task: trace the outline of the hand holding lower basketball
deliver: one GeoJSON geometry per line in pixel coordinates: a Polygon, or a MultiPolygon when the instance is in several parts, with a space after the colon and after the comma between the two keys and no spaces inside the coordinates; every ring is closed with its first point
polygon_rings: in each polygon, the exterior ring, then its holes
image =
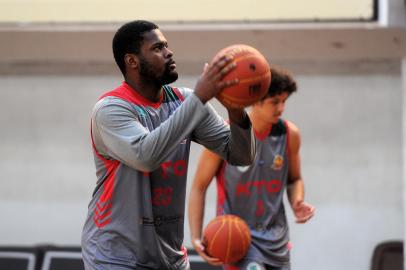
{"type": "Polygon", "coordinates": [[[249,227],[240,217],[233,215],[222,215],[213,219],[205,228],[203,234],[203,244],[205,247],[205,252],[210,256],[218,259],[222,262],[227,264],[236,262],[242,259],[247,253],[251,243],[251,236],[249,227]]]}
{"type": "Polygon", "coordinates": [[[200,239],[196,239],[192,241],[193,246],[196,252],[208,263],[215,266],[219,266],[223,264],[219,259],[211,257],[205,252],[205,249],[200,239]]]}
{"type": "Polygon", "coordinates": [[[233,61],[233,57],[229,55],[223,55],[211,63],[205,65],[204,70],[197,83],[194,92],[197,97],[204,103],[205,103],[214,97],[222,90],[227,87],[238,84],[238,79],[222,80],[230,71],[236,67],[236,64],[231,61],[233,61]]]}

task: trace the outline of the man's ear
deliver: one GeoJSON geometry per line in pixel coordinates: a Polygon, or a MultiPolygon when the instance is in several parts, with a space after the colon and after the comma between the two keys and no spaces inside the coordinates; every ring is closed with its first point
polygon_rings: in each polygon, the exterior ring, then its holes
{"type": "Polygon", "coordinates": [[[139,60],[137,56],[133,54],[127,54],[124,56],[124,60],[127,67],[131,69],[138,69],[139,64],[139,60]]]}

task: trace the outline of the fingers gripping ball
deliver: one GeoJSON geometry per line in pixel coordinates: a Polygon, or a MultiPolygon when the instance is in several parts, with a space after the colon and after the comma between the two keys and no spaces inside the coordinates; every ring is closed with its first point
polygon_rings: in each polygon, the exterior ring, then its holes
{"type": "Polygon", "coordinates": [[[236,79],[239,79],[239,83],[224,89],[215,97],[227,107],[234,108],[243,108],[251,105],[258,101],[266,95],[271,82],[271,78],[270,67],[265,57],[256,49],[247,45],[237,44],[225,48],[216,54],[213,60],[214,61],[224,55],[232,55],[237,67],[230,71],[222,80],[224,81],[236,79]]]}
{"type": "Polygon", "coordinates": [[[203,233],[203,244],[208,255],[219,259],[224,263],[233,263],[238,261],[245,256],[249,248],[251,241],[251,237],[249,228],[245,221],[234,215],[223,215],[215,218],[207,225],[203,233]]]}

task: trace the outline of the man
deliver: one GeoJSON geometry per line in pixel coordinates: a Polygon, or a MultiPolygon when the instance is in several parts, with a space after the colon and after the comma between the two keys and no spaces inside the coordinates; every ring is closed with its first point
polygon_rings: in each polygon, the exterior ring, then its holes
{"type": "Polygon", "coordinates": [[[253,160],[255,145],[250,121],[244,110],[228,110],[232,125],[228,127],[224,122],[206,102],[226,87],[236,84],[238,80],[222,81],[223,77],[235,67],[230,56],[226,56],[211,65],[206,65],[194,91],[184,88],[173,88],[167,85],[175,81],[178,76],[172,51],[168,47],[168,43],[158,26],[149,21],[133,21],[122,26],[116,33],[113,39],[113,51],[116,62],[123,74],[124,80],[121,86],[103,95],[94,107],[91,123],[91,134],[97,178],[97,183],[89,206],[87,219],[82,233],[82,251],[85,269],[190,269],[186,251],[183,245],[183,232],[187,168],[191,141],[197,142],[217,153],[232,163],[243,165],[250,164],[253,160]]]}
{"type": "Polygon", "coordinates": [[[209,263],[215,265],[223,265],[220,261],[207,255],[201,242],[205,200],[205,193],[214,176],[217,176],[217,192],[218,196],[217,209],[217,215],[232,214],[242,217],[247,223],[251,229],[252,242],[246,257],[234,265],[224,265],[224,269],[247,269],[254,270],[274,269],[283,270],[290,269],[289,256],[289,242],[288,227],[283,202],[283,194],[286,186],[289,200],[297,223],[304,223],[314,215],[314,207],[304,202],[304,186],[301,174],[299,149],[300,145],[300,135],[299,130],[293,123],[280,119],[284,110],[286,101],[292,92],[296,92],[296,83],[288,72],[274,66],[271,70],[271,84],[267,96],[252,106],[249,114],[257,140],[257,154],[251,166],[241,167],[231,165],[216,154],[205,149],[202,154],[197,169],[190,196],[189,209],[189,219],[191,231],[192,242],[197,252],[209,263]]]}

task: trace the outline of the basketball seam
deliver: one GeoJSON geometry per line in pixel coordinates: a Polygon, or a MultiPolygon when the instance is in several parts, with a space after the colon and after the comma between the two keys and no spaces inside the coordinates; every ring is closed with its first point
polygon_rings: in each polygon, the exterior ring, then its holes
{"type": "Polygon", "coordinates": [[[221,220],[221,224],[222,223],[215,233],[213,237],[210,245],[209,250],[212,250],[213,248],[213,246],[218,235],[220,230],[224,227],[224,220],[221,220]]]}
{"type": "MultiPolygon", "coordinates": [[[[231,234],[231,222],[228,222],[228,233],[227,244],[227,248],[225,262],[228,262],[228,259],[230,255],[230,250],[231,234]]],[[[229,218],[232,222],[232,218],[231,217],[227,217],[228,220],[229,218]]]]}
{"type": "Polygon", "coordinates": [[[265,72],[265,73],[258,75],[257,76],[244,79],[240,79],[239,82],[241,83],[245,83],[253,81],[260,80],[269,76],[269,72],[265,72]]]}
{"type": "MultiPolygon", "coordinates": [[[[258,55],[256,54],[250,54],[246,55],[245,53],[245,55],[237,57],[235,57],[233,61],[238,63],[240,61],[250,58],[257,59],[258,57],[258,55]]],[[[262,59],[265,60],[266,63],[266,59],[262,59]]]]}
{"type": "MultiPolygon", "coordinates": [[[[244,79],[240,80],[240,83],[245,83],[253,81],[258,79],[262,79],[266,77],[267,77],[267,72],[265,73],[260,75],[252,78],[246,79],[244,79]]],[[[240,102],[241,100],[240,98],[236,98],[223,92],[221,94],[221,98],[226,99],[233,102],[240,102]]],[[[253,101],[258,99],[258,97],[257,96],[250,99],[245,99],[248,100],[253,101]]]]}
{"type": "MultiPolygon", "coordinates": [[[[241,102],[241,99],[235,98],[231,96],[225,95],[223,95],[223,99],[233,102],[241,102]]],[[[250,99],[244,99],[247,101],[244,103],[251,101],[255,101],[259,98],[252,98],[250,99]]]]}
{"type": "MultiPolygon", "coordinates": [[[[241,99],[230,98],[227,96],[225,96],[222,101],[231,103],[235,103],[239,104],[241,103],[241,99]]],[[[245,102],[243,104],[255,102],[258,100],[256,99],[245,99],[245,102]]]]}
{"type": "MultiPolygon", "coordinates": [[[[245,239],[245,234],[242,232],[240,227],[235,224],[237,226],[235,226],[237,229],[240,235],[243,240],[243,244],[245,248],[246,247],[246,243],[247,239],[245,239]]],[[[237,223],[237,220],[232,221],[236,223],[237,223]]]]}

